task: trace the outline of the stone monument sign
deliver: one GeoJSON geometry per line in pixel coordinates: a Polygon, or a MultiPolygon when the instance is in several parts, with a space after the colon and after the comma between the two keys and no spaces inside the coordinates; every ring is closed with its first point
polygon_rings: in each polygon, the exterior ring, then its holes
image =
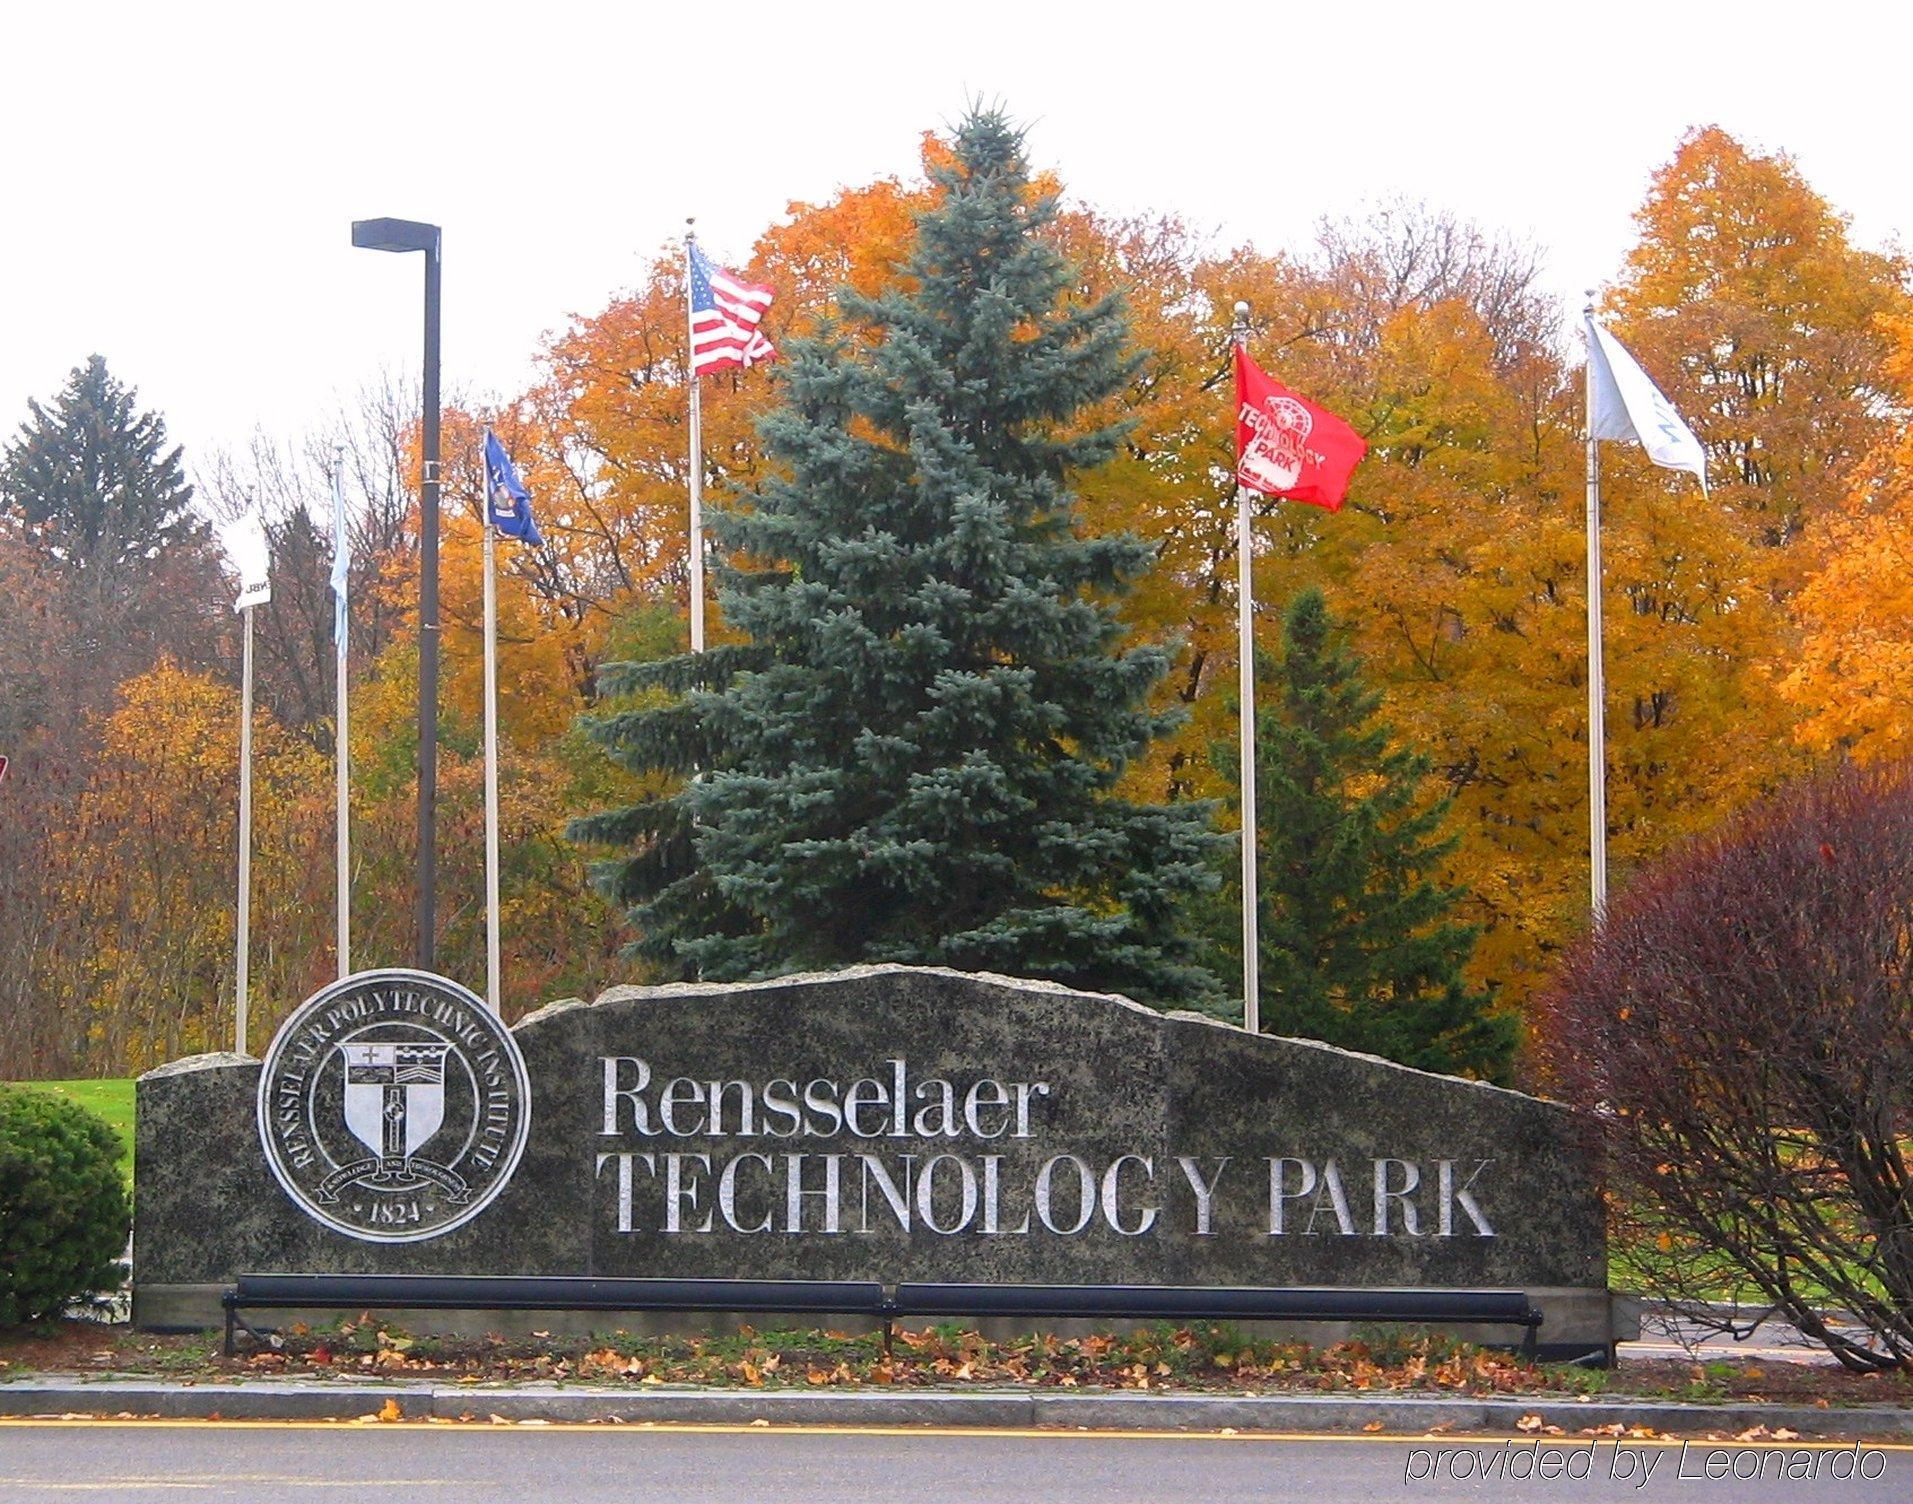
{"type": "Polygon", "coordinates": [[[1604,1224],[1593,1149],[1565,1108],[1518,1093],[1045,983],[882,965],[757,983],[613,988],[594,1002],[555,1003],[506,1030],[462,987],[413,972],[364,973],[320,992],[285,1023],[262,1061],[202,1055],[151,1071],[138,1085],[135,1318],[148,1325],[217,1320],[217,1291],[242,1270],[1187,1284],[1526,1288],[1551,1313],[1544,1337],[1607,1340],[1604,1224]]]}

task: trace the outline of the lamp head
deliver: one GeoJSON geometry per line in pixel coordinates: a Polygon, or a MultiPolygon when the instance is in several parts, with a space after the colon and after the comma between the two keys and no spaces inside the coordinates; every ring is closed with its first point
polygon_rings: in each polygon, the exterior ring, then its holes
{"type": "Polygon", "coordinates": [[[424,251],[435,255],[439,248],[440,228],[433,224],[387,217],[352,222],[352,245],[356,248],[395,252],[424,251]]]}

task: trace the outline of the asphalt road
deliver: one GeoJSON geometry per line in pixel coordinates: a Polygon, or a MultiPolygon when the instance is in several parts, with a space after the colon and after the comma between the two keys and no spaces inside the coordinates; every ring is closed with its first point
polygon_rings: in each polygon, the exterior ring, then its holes
{"type": "Polygon", "coordinates": [[[1870,1479],[1840,1478],[1842,1452],[1695,1443],[1690,1446],[1600,1442],[1502,1440],[1187,1436],[1066,1433],[910,1433],[786,1429],[702,1430],[535,1427],[201,1423],[0,1423],[0,1502],[103,1498],[120,1504],[189,1500],[283,1501],[402,1498],[463,1504],[734,1501],[759,1499],[984,1504],[1054,1504],[1308,1499],[1309,1504],[1365,1504],[1378,1498],[1802,1500],[1903,1500],[1913,1493],[1913,1449],[1867,1448],[1857,1460],[1870,1479]],[[1813,1468],[1818,1476],[1785,1476],[1787,1466],[1813,1468]],[[1714,1456],[1724,1477],[1705,1476],[1714,1456]],[[1563,1475],[1546,1480],[1551,1458],[1563,1475]]]}

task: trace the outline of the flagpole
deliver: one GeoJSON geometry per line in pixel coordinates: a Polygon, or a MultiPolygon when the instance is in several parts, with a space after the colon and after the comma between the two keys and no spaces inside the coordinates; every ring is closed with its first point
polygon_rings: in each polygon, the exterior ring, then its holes
{"type": "Polygon", "coordinates": [[[1603,575],[1600,544],[1600,476],[1598,442],[1594,432],[1594,353],[1592,346],[1593,289],[1583,313],[1589,322],[1589,348],[1586,372],[1586,401],[1587,433],[1586,476],[1589,776],[1591,913],[1596,926],[1605,918],[1607,887],[1603,632],[1603,575]]]}
{"type": "MultiPolygon", "coordinates": [[[[350,975],[350,886],[349,743],[347,606],[342,590],[335,602],[335,737],[336,827],[335,853],[336,959],[340,978],[350,975]]],[[[342,554],[345,537],[343,485],[344,447],[335,448],[334,499],[335,563],[342,554]]]]}
{"type": "Polygon", "coordinates": [[[490,493],[491,482],[488,469],[485,484],[487,494],[483,506],[484,728],[485,750],[485,867],[486,907],[487,1001],[494,1014],[500,1014],[499,849],[496,650],[495,528],[491,514],[490,493]]]}
{"type": "Polygon", "coordinates": [[[247,1053],[249,988],[249,944],[252,824],[252,723],[254,640],[253,622],[255,607],[249,603],[243,609],[242,694],[242,715],[240,731],[240,780],[236,963],[235,1052],[243,1056],[247,1053]]]}
{"type": "MultiPolygon", "coordinates": [[[[1241,860],[1244,1029],[1259,1034],[1258,831],[1256,804],[1255,707],[1252,571],[1253,554],[1252,491],[1237,483],[1235,496],[1238,567],[1239,786],[1241,817],[1241,860]]],[[[1234,304],[1233,346],[1245,351],[1250,331],[1248,302],[1239,301],[1234,304]]]]}
{"type": "Polygon", "coordinates": [[[701,454],[701,393],[694,362],[695,328],[692,293],[692,254],[695,241],[694,218],[687,218],[685,241],[685,291],[687,318],[686,378],[689,388],[689,578],[691,651],[700,654],[704,648],[704,569],[701,506],[702,463],[701,454]]]}

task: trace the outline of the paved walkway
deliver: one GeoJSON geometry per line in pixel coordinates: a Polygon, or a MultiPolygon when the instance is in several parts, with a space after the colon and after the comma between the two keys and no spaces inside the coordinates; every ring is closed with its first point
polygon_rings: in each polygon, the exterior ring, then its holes
{"type": "MultiPolygon", "coordinates": [[[[1620,1345],[1623,1358],[1680,1358],[1692,1355],[1700,1360],[1735,1359],[1836,1365],[1837,1361],[1826,1349],[1775,1317],[1761,1322],[1754,1331],[1743,1339],[1705,1330],[1685,1319],[1661,1310],[1643,1317],[1641,1340],[1620,1345]]],[[[1742,1328],[1759,1314],[1757,1308],[1739,1316],[1742,1328]]]]}

